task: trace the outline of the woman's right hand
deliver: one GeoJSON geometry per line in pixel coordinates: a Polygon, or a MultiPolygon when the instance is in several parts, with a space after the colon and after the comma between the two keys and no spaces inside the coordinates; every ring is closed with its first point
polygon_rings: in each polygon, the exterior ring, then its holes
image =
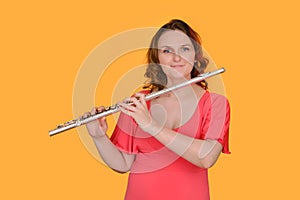
{"type": "MultiPolygon", "coordinates": [[[[106,120],[106,118],[104,117],[97,119],[90,122],[86,124],[86,128],[87,128],[89,133],[91,137],[95,138],[99,138],[105,136],[108,128],[106,120]]],[[[104,108],[105,107],[101,106],[97,108],[96,107],[92,108],[91,112],[88,112],[83,115],[84,118],[88,117],[104,110],[104,108]]]]}

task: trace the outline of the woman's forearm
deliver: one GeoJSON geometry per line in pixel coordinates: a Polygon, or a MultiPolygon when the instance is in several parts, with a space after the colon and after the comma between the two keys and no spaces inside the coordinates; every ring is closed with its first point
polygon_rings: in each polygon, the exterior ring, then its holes
{"type": "Polygon", "coordinates": [[[160,126],[156,126],[156,128],[152,129],[149,133],[155,137],[155,138],[172,151],[183,158],[197,166],[203,168],[209,168],[215,163],[219,156],[222,150],[222,145],[215,140],[202,140],[193,138],[174,131],[170,129],[166,128],[157,128],[160,126]]]}
{"type": "Polygon", "coordinates": [[[109,138],[106,135],[101,137],[93,138],[94,142],[99,153],[104,162],[111,168],[119,172],[123,173],[129,171],[134,160],[135,159],[135,155],[133,155],[127,154],[121,151],[113,144],[109,138]]]}

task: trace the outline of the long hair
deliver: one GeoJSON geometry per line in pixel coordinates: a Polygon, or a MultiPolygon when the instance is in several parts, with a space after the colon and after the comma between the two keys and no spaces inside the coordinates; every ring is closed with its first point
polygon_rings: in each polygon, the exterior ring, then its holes
{"type": "MultiPolygon", "coordinates": [[[[150,46],[147,53],[147,61],[148,65],[146,70],[145,77],[150,78],[144,87],[150,89],[151,91],[156,90],[161,90],[165,88],[167,83],[167,79],[166,75],[163,71],[159,63],[158,54],[158,41],[163,33],[169,30],[178,30],[184,33],[190,38],[195,50],[195,61],[193,68],[191,72],[191,78],[193,78],[204,72],[208,64],[209,60],[203,57],[203,53],[201,43],[201,39],[198,33],[192,29],[189,25],[181,20],[177,19],[174,19],[169,22],[161,27],[157,32],[152,39],[150,46]]],[[[207,90],[208,86],[207,82],[205,80],[198,83],[203,89],[207,90]]]]}

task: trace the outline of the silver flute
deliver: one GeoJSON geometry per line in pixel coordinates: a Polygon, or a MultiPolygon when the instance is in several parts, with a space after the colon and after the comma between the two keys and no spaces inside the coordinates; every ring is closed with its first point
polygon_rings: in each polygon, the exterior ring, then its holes
{"type": "MultiPolygon", "coordinates": [[[[118,103],[114,105],[110,106],[104,108],[104,110],[93,115],[91,115],[85,118],[80,118],[69,121],[62,124],[60,124],[54,129],[49,131],[49,135],[52,136],[57,134],[68,130],[85,124],[97,119],[103,117],[116,113],[120,111],[118,103]]],[[[199,82],[208,78],[219,74],[225,72],[225,68],[221,68],[219,69],[211,72],[207,72],[200,75],[189,80],[174,86],[155,92],[145,95],[145,101],[150,100],[155,98],[161,95],[183,87],[191,84],[199,82]]],[[[130,103],[132,102],[127,102],[130,103]]]]}

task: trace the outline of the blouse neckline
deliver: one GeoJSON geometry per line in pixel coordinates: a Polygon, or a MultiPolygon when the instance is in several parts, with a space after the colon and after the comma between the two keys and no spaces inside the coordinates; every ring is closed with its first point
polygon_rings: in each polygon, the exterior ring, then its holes
{"type": "MultiPolygon", "coordinates": [[[[206,90],[203,94],[198,101],[197,106],[190,118],[184,123],[178,126],[179,127],[172,128],[173,132],[174,131],[178,130],[183,127],[190,122],[199,108],[200,102],[201,104],[204,99],[205,101],[205,96],[206,96],[210,93],[206,90]]],[[[147,106],[148,104],[148,109],[150,109],[151,105],[151,100],[149,100],[147,106]]]]}

